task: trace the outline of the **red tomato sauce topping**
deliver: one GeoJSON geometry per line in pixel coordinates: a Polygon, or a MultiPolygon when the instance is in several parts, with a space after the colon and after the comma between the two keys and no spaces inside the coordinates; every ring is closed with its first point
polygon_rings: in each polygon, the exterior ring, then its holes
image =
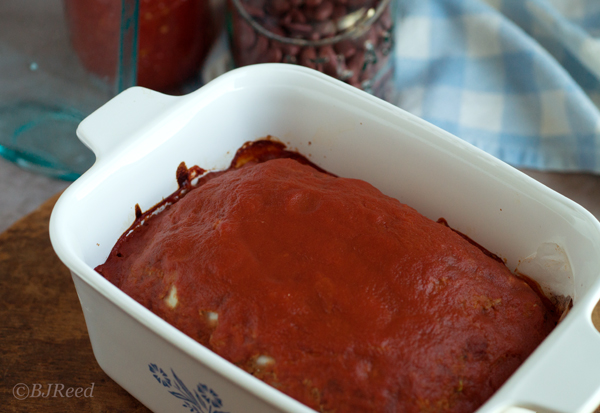
{"type": "Polygon", "coordinates": [[[179,167],[180,191],[165,201],[168,206],[158,214],[155,209],[139,215],[131,233],[120,238],[107,261],[96,269],[134,299],[216,353],[292,397],[321,412],[473,412],[496,390],[555,327],[558,315],[546,308],[537,293],[496,259],[447,226],[433,221],[363,181],[337,177],[321,170],[276,142],[264,142],[242,147],[228,170],[204,175],[195,186],[190,183],[205,171],[179,167]]]}

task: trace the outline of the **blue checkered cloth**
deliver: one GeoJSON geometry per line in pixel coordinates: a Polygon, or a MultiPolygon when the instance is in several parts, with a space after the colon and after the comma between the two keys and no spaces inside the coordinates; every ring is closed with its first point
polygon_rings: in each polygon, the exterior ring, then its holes
{"type": "Polygon", "coordinates": [[[600,172],[600,0],[398,0],[396,67],[397,105],[433,123],[514,166],[542,170],[600,172]]]}

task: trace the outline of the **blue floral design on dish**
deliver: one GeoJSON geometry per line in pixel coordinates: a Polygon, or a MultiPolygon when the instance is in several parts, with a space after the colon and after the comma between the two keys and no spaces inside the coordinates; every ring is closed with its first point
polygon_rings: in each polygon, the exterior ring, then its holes
{"type": "Polygon", "coordinates": [[[223,403],[216,392],[205,384],[199,382],[192,393],[187,387],[179,378],[172,369],[170,369],[173,379],[173,381],[164,370],[153,363],[149,363],[149,369],[154,377],[162,386],[167,388],[170,394],[183,401],[183,407],[194,413],[228,413],[221,410],[223,403]]]}

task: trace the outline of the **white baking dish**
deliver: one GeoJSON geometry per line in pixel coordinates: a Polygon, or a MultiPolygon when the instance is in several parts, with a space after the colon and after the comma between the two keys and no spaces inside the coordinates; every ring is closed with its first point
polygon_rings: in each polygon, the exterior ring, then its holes
{"type": "Polygon", "coordinates": [[[574,296],[574,306],[568,316],[478,413],[504,412],[515,406],[556,413],[590,413],[600,402],[600,335],[591,324],[591,311],[600,297],[600,223],[579,206],[509,166],[436,127],[385,102],[310,69],[286,65],[258,65],[231,71],[186,97],[171,97],[141,88],[128,89],[82,121],[77,134],[95,153],[98,162],[63,194],[53,212],[50,225],[51,241],[59,257],[71,270],[85,316],[95,356],[106,373],[149,408],[157,412],[195,411],[250,413],[313,411],[218,357],[138,304],[94,271],[93,267],[103,263],[116,240],[132,224],[136,202],[146,210],[177,189],[175,171],[180,161],[210,169],[226,168],[235,151],[246,141],[272,135],[308,156],[313,162],[340,176],[361,178],[431,218],[445,217],[451,225],[505,259],[511,270],[544,246],[558,249],[559,253],[533,262],[549,268],[530,275],[555,290],[574,296]]]}

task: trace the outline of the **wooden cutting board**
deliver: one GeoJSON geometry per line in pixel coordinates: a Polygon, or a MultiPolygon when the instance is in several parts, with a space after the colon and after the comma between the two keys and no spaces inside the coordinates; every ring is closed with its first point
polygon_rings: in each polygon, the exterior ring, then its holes
{"type": "MultiPolygon", "coordinates": [[[[69,271],[60,261],[51,247],[48,231],[50,214],[58,195],[46,202],[36,211],[19,221],[0,236],[0,409],[4,412],[150,412],[144,406],[126,392],[106,375],[95,361],[79,301],[69,271]]],[[[594,324],[600,329],[600,306],[596,306],[593,316],[594,324]]]]}
{"type": "Polygon", "coordinates": [[[81,308],[69,270],[60,261],[51,247],[48,231],[50,213],[58,197],[56,195],[31,214],[16,223],[0,236],[0,412],[150,412],[147,408],[130,395],[105,374],[95,361],[81,308]],[[68,397],[68,388],[74,388],[68,397]]]}

